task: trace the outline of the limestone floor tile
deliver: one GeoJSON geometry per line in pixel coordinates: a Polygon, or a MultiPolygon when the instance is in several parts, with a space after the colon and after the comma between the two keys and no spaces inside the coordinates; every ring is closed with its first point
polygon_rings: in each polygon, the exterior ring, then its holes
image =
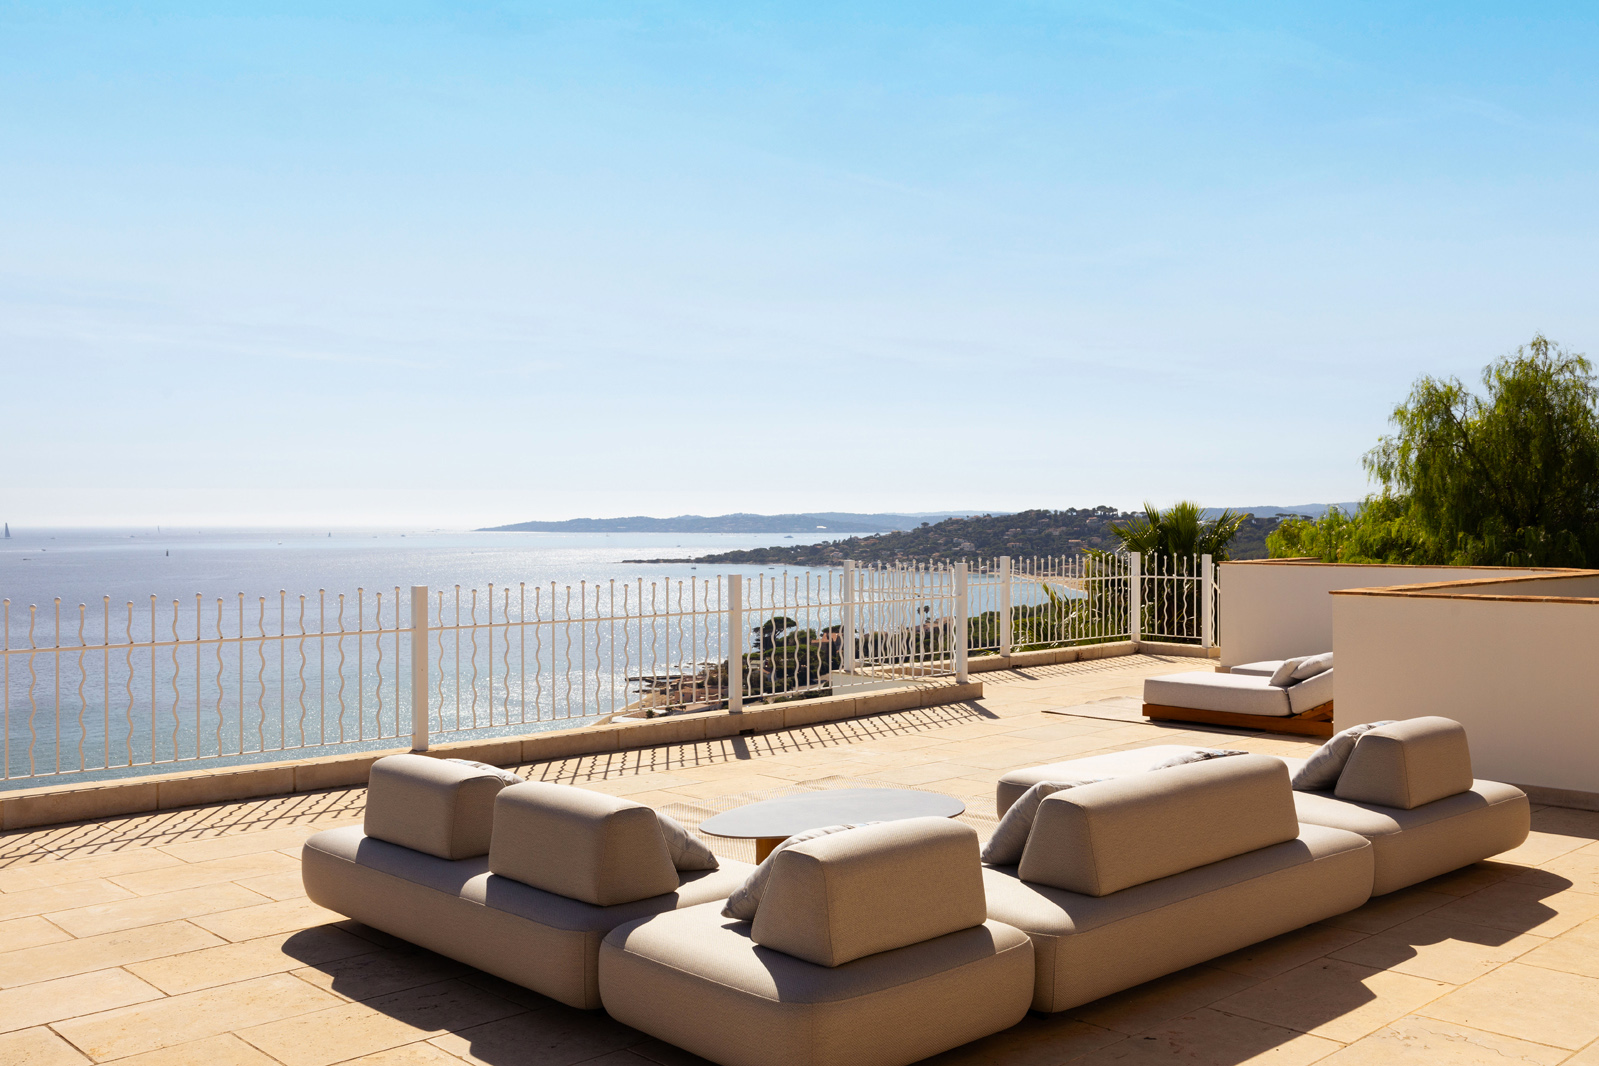
{"type": "Polygon", "coordinates": [[[121,969],[108,969],[18,986],[0,991],[0,1032],[8,1032],[159,998],[160,991],[121,969]]]}
{"type": "Polygon", "coordinates": [[[462,1060],[425,1041],[419,1041],[348,1060],[340,1066],[462,1066],[462,1060]]]}
{"type": "Polygon", "coordinates": [[[0,953],[0,989],[121,966],[174,953],[201,949],[223,943],[221,939],[186,922],[178,921],[136,928],[0,953]]]}
{"type": "Polygon", "coordinates": [[[1440,917],[1441,908],[1331,953],[1332,958],[1458,985],[1466,984],[1502,964],[1547,943],[1546,938],[1440,917]]]}
{"type": "Polygon", "coordinates": [[[1599,979],[1599,919],[1592,919],[1560,935],[1521,957],[1520,961],[1526,964],[1578,974],[1599,979]]]}
{"type": "Polygon", "coordinates": [[[1519,932],[1548,936],[1556,936],[1599,914],[1599,896],[1567,890],[1559,891],[1547,886],[1514,882],[1500,882],[1458,899],[1437,910],[1434,916],[1519,932]]]}
{"type": "Polygon", "coordinates": [[[1455,901],[1456,897],[1441,893],[1429,892],[1417,886],[1374,898],[1355,910],[1327,919],[1321,924],[1371,934],[1378,933],[1455,901]]]}
{"type": "Polygon", "coordinates": [[[1599,1037],[1599,979],[1512,962],[1469,984],[1453,991],[1417,1012],[1426,1016],[1531,1041],[1575,1050],[1599,1037]]]}
{"type": "Polygon", "coordinates": [[[1586,840],[1557,834],[1538,832],[1535,828],[1524,843],[1515,848],[1494,857],[1496,861],[1531,866],[1536,866],[1562,855],[1575,851],[1590,843],[1586,840]]]}
{"type": "Polygon", "coordinates": [[[192,840],[162,846],[160,850],[185,862],[195,863],[261,852],[269,852],[302,844],[305,839],[317,831],[314,827],[304,826],[192,840]]]}
{"type": "Polygon", "coordinates": [[[1327,1039],[1204,1008],[1175,1018],[1099,1051],[1071,1060],[1074,1066],[1108,1066],[1113,1063],[1140,1064],[1183,1064],[1187,1066],[1239,1066],[1248,1062],[1277,1066],[1307,1066],[1338,1050],[1342,1045],[1327,1039]]]}
{"type": "MultiPolygon", "coordinates": [[[[1126,1039],[1123,1034],[1096,1027],[1060,1014],[1048,1015],[1030,1012],[1020,1023],[1006,1030],[968,1043],[922,1061],[921,1066],[985,1066],[992,1063],[1002,1063],[1006,1066],[1052,1066],[1069,1061],[1075,1063],[1080,1056],[1126,1039]]],[[[635,1046],[634,1052],[646,1058],[674,1064],[678,1061],[658,1052],[651,1044],[635,1046]]]]}
{"type": "Polygon", "coordinates": [[[905,786],[916,786],[969,774],[977,771],[976,767],[945,762],[935,762],[889,769],[874,775],[882,780],[905,786]]]}
{"type": "Polygon", "coordinates": [[[1546,806],[1532,813],[1532,829],[1536,832],[1566,836],[1585,845],[1599,841],[1599,812],[1574,808],[1546,806]]]}
{"type": "Polygon", "coordinates": [[[474,972],[471,968],[431,952],[423,951],[405,954],[381,950],[317,964],[292,971],[299,978],[348,1000],[360,1001],[465,975],[474,972]]]}
{"type": "Polygon", "coordinates": [[[49,887],[87,879],[102,878],[170,865],[177,865],[179,861],[153,848],[143,848],[92,858],[55,860],[0,871],[0,892],[8,893],[31,888],[49,887]]]}
{"type": "Polygon", "coordinates": [[[139,895],[150,895],[227,882],[261,875],[299,869],[295,860],[276,851],[265,851],[200,862],[180,863],[160,868],[107,877],[113,882],[139,895]]]}
{"type": "Polygon", "coordinates": [[[1540,884],[1562,890],[1568,889],[1587,894],[1599,895],[1599,853],[1590,853],[1586,848],[1553,859],[1536,868],[1516,868],[1518,872],[1511,880],[1520,883],[1540,884]]]}
{"type": "Polygon", "coordinates": [[[38,945],[54,943],[70,939],[70,935],[43,917],[29,916],[0,922],[0,948],[9,951],[20,950],[38,945]]]}
{"type": "Polygon", "coordinates": [[[85,1066],[89,1061],[69,1044],[47,1028],[42,1026],[0,1034],[0,1062],[10,1066],[85,1066]]]}
{"type": "Polygon", "coordinates": [[[374,944],[344,930],[328,926],[314,928],[206,948],[130,964],[125,968],[169,995],[176,995],[278,973],[282,973],[374,951],[374,944]]]}
{"type": "MultiPolygon", "coordinates": [[[[303,898],[273,902],[210,914],[194,919],[195,923],[229,941],[240,941],[342,921],[343,916],[322,908],[303,898]]],[[[261,897],[252,893],[258,901],[261,897]]]]}
{"type": "Polygon", "coordinates": [[[140,1005],[105,1011],[57,1023],[55,1030],[98,1062],[133,1055],[220,1035],[267,1022],[324,1009],[341,1003],[336,997],[287,974],[274,975],[162,999],[140,1005]]]}
{"type": "Polygon", "coordinates": [[[1067,1011],[1069,1016],[1101,1028],[1128,1034],[1137,1034],[1157,1025],[1235,994],[1252,986],[1254,981],[1242,975],[1205,966],[1195,966],[1067,1011]]]}
{"type": "Polygon", "coordinates": [[[155,1050],[117,1060],[116,1066],[279,1066],[274,1060],[232,1034],[223,1034],[155,1050]]]}
{"type": "Polygon", "coordinates": [[[1367,934],[1317,924],[1278,936],[1213,960],[1206,965],[1257,979],[1273,977],[1318,958],[1322,957],[1363,940],[1367,934]]]}
{"type": "Polygon", "coordinates": [[[1599,1066],[1599,1041],[1596,1041],[1565,1061],[1564,1066],[1599,1066]]]}
{"type": "Polygon", "coordinates": [[[486,1023],[525,1013],[524,1009],[459,980],[450,980],[383,996],[366,1002],[347,1004],[239,1030],[239,1036],[287,1066],[323,1066],[450,1032],[469,1031],[486,1023]]]}
{"type": "Polygon", "coordinates": [[[1552,1066],[1563,1061],[1568,1051],[1424,1017],[1410,1016],[1378,1030],[1323,1060],[1324,1066],[1510,1066],[1515,1063],[1533,1066],[1552,1066]]]}
{"type": "Polygon", "coordinates": [[[220,884],[150,896],[138,896],[118,901],[52,913],[49,919],[77,937],[93,936],[102,933],[200,916],[265,903],[265,897],[234,884],[220,884]]]}
{"type": "Polygon", "coordinates": [[[275,901],[281,901],[305,897],[304,882],[296,859],[293,870],[240,879],[235,883],[275,901]]]}
{"type": "Polygon", "coordinates": [[[1450,990],[1450,986],[1416,977],[1324,958],[1297,968],[1211,1005],[1214,1009],[1347,1043],[1358,1039],[1414,1011],[1450,990]]]}
{"type": "Polygon", "coordinates": [[[782,777],[751,774],[747,780],[741,780],[733,785],[724,779],[719,778],[672,786],[662,790],[660,794],[675,797],[668,802],[681,802],[697,799],[718,797],[742,791],[757,791],[792,787],[793,781],[782,777]]]}
{"type": "Polygon", "coordinates": [[[645,1035],[614,1020],[602,1012],[585,1012],[554,1003],[547,1009],[519,1014],[478,1026],[452,1026],[449,1032],[434,1037],[431,1042],[442,1049],[478,1066],[502,1066],[511,1061],[520,1066],[566,1066],[584,1062],[644,1041],[645,1035]]]}
{"type": "Polygon", "coordinates": [[[35,888],[0,894],[0,920],[64,911],[76,908],[130,898],[133,894],[127,890],[102,879],[94,878],[52,886],[35,888]]]}
{"type": "Polygon", "coordinates": [[[1424,890],[1458,896],[1465,896],[1489,885],[1512,879],[1525,872],[1530,868],[1517,864],[1495,861],[1486,861],[1473,864],[1428,880],[1416,886],[1424,890]]]}

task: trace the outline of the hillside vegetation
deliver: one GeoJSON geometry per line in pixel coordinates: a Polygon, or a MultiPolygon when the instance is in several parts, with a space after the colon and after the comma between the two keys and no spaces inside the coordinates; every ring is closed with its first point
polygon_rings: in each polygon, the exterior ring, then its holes
{"type": "MultiPolygon", "coordinates": [[[[688,559],[627,560],[631,562],[696,562],[738,564],[812,566],[835,565],[847,559],[867,563],[906,563],[1009,555],[1014,557],[1074,555],[1086,549],[1117,550],[1122,542],[1111,529],[1112,523],[1129,523],[1141,516],[1141,512],[1123,512],[1104,506],[1089,509],[1033,510],[998,516],[989,515],[952,518],[903,531],[852,537],[838,541],[725,552],[688,559]]],[[[1231,559],[1266,558],[1266,537],[1278,527],[1279,518],[1246,518],[1230,548],[1231,559]]]]}

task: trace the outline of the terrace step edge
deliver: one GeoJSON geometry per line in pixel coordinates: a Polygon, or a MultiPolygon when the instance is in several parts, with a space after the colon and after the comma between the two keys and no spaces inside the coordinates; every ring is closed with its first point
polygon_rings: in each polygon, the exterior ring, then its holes
{"type": "MultiPolygon", "coordinates": [[[[740,713],[716,712],[630,721],[514,737],[435,744],[422,754],[443,758],[467,758],[496,765],[513,766],[578,756],[768,732],[853,718],[977,700],[984,696],[981,682],[962,683],[920,683],[890,690],[748,707],[740,713]]],[[[372,762],[385,756],[410,751],[405,746],[392,749],[240,767],[192,770],[125,780],[38,787],[0,795],[0,832],[241,800],[364,785],[372,762]]]]}

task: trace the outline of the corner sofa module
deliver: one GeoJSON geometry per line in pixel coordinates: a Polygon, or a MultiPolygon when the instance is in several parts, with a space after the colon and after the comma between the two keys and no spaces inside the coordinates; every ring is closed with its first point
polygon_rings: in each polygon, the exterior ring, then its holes
{"type": "Polygon", "coordinates": [[[1041,802],[1019,866],[984,867],[989,917],[1027,931],[1034,943],[1036,973],[1032,1007],[1046,1013],[1065,1010],[1360,906],[1370,895],[1373,847],[1357,834],[1297,822],[1286,766],[1269,756],[1243,755],[1190,764],[1083,785],[1052,794],[1041,802]]]}
{"type": "Polygon", "coordinates": [[[507,786],[487,772],[421,756],[394,756],[373,764],[365,826],[333,829],[309,837],[302,850],[302,878],[311,901],[368,925],[578,1008],[599,1008],[597,960],[601,940],[613,927],[646,915],[725,898],[744,881],[753,867],[728,860],[717,870],[679,873],[673,866],[655,812],[639,804],[567,786],[531,783],[507,786]]]}
{"type": "MultiPolygon", "coordinates": [[[[1294,792],[1297,817],[1301,822],[1346,830],[1370,840],[1374,848],[1373,895],[1383,895],[1512,849],[1524,842],[1530,830],[1530,805],[1525,793],[1509,784],[1474,779],[1465,729],[1451,719],[1429,716],[1398,721],[1360,734],[1333,790],[1294,792]]],[[[1291,771],[1297,772],[1304,760],[1283,759],[1291,771]]]]}
{"type": "Polygon", "coordinates": [[[918,818],[866,826],[805,841],[773,855],[769,884],[752,923],[724,918],[717,903],[673,911],[619,927],[606,938],[600,954],[600,990],[607,1010],[615,1019],[724,1066],[903,1066],[1011,1026],[1024,1018],[1032,993],[1034,965],[1027,934],[986,917],[977,836],[971,828],[945,819],[918,818]]]}

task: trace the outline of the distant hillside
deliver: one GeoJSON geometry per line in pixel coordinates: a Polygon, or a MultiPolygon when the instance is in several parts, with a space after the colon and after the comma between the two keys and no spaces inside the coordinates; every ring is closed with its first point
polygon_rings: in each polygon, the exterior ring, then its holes
{"type": "Polygon", "coordinates": [[[869,514],[832,512],[767,515],[740,513],[715,516],[684,515],[667,518],[640,516],[604,519],[584,518],[549,522],[531,521],[486,528],[479,531],[580,533],[587,532],[737,533],[814,533],[821,530],[831,533],[876,533],[913,529],[928,521],[939,521],[955,516],[969,516],[979,512],[962,511],[925,514],[869,514]]]}
{"type": "MultiPolygon", "coordinates": [[[[937,523],[925,522],[909,530],[851,537],[837,541],[726,552],[689,559],[627,560],[631,562],[694,562],[765,565],[828,566],[850,559],[860,562],[888,563],[985,557],[1072,555],[1089,548],[1113,550],[1120,544],[1110,524],[1135,517],[1106,506],[1091,509],[1032,510],[1006,515],[987,515],[951,518],[937,523]]],[[[1265,558],[1265,537],[1278,526],[1278,518],[1249,518],[1232,545],[1231,559],[1265,558]]]]}

